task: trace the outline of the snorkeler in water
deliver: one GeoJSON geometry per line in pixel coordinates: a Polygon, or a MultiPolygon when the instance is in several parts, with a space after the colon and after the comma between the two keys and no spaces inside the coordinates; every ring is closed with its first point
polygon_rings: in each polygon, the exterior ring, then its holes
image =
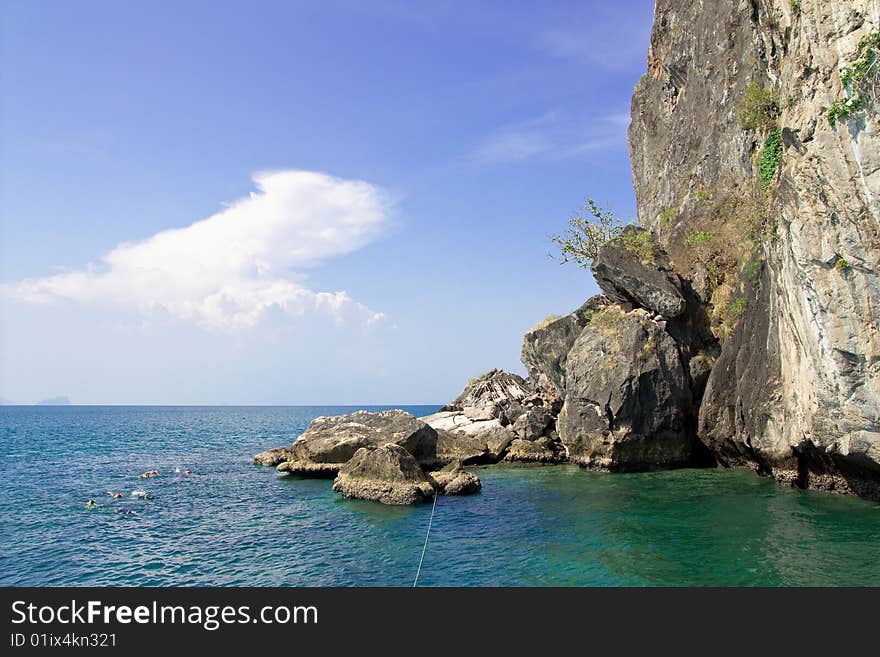
{"type": "Polygon", "coordinates": [[[97,507],[97,503],[94,499],[90,499],[86,502],[85,507],[87,509],[92,509],[97,507]]]}
{"type": "Polygon", "coordinates": [[[119,511],[116,512],[119,513],[126,515],[134,514],[134,511],[131,509],[125,508],[117,510],[119,511]]]}

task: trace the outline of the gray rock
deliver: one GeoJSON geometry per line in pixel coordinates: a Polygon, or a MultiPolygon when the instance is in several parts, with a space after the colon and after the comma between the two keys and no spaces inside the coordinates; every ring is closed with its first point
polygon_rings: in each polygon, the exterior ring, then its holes
{"type": "Polygon", "coordinates": [[[555,423],[555,419],[551,413],[549,408],[545,406],[538,406],[530,409],[519,417],[513,425],[512,429],[514,434],[517,438],[529,441],[533,441],[545,435],[549,429],[553,428],[555,423]]]}
{"type": "Polygon", "coordinates": [[[445,495],[463,495],[472,494],[480,491],[481,487],[481,483],[477,475],[462,468],[461,462],[456,460],[448,464],[439,471],[431,472],[428,476],[433,483],[438,493],[445,495]]]}
{"type": "Polygon", "coordinates": [[[306,459],[294,459],[279,463],[276,467],[277,472],[292,474],[305,477],[328,478],[334,478],[338,473],[343,463],[329,463],[313,462],[306,459]]]}
{"type": "MultiPolygon", "coordinates": [[[[429,419],[435,416],[430,416],[422,420],[433,422],[438,435],[437,448],[437,458],[440,463],[447,463],[457,460],[465,464],[477,464],[493,462],[493,458],[488,449],[486,440],[478,435],[474,436],[461,432],[448,431],[437,427],[444,426],[440,419],[429,419]]],[[[452,416],[460,416],[460,413],[448,413],[452,416]]]]}
{"type": "Polygon", "coordinates": [[[541,322],[524,335],[521,355],[521,359],[529,374],[530,379],[534,380],[540,387],[561,396],[565,387],[565,362],[572,345],[588,322],[591,315],[608,304],[608,300],[601,296],[594,296],[577,310],[566,316],[541,322]]]}
{"type": "Polygon", "coordinates": [[[341,468],[333,484],[333,490],[340,493],[345,497],[370,500],[392,505],[405,505],[430,501],[435,493],[434,486],[412,455],[404,448],[391,442],[375,449],[360,448],[341,468]]]}
{"type": "Polygon", "coordinates": [[[510,445],[504,460],[512,462],[535,463],[542,463],[546,464],[559,463],[567,460],[565,449],[558,439],[545,436],[533,441],[521,439],[514,440],[510,445]]]}
{"type": "Polygon", "coordinates": [[[575,343],[569,355],[565,403],[557,420],[557,431],[571,461],[591,468],[615,471],[647,470],[685,466],[691,462],[693,455],[693,439],[690,424],[694,410],[689,382],[675,341],[643,310],[639,309],[626,313],[618,307],[610,307],[594,318],[575,343]]]}
{"type": "Polygon", "coordinates": [[[468,418],[463,411],[441,411],[437,413],[420,419],[436,430],[439,435],[438,439],[436,457],[439,462],[448,462],[454,459],[458,459],[465,463],[491,463],[499,460],[509,445],[516,437],[511,426],[502,424],[500,419],[473,421],[468,418]]]}
{"type": "Polygon", "coordinates": [[[803,11],[793,12],[785,0],[757,3],[714,3],[712,12],[686,0],[657,0],[647,70],[634,91],[629,138],[639,222],[659,237],[679,268],[722,319],[725,339],[720,356],[711,371],[700,411],[699,435],[724,464],[750,466],[796,486],[851,492],[880,500],[880,266],[880,133],[875,106],[869,106],[832,125],[826,118],[829,103],[846,95],[839,70],[853,63],[859,40],[878,30],[876,0],[848,0],[844,3],[803,2],[803,11]],[[760,191],[757,166],[766,134],[741,128],[738,107],[750,82],[772,90],[780,100],[777,121],[786,144],[776,176],[760,191]],[[728,274],[721,285],[699,280],[708,268],[685,238],[702,230],[718,234],[712,245],[727,252],[728,274]],[[748,304],[738,323],[723,315],[737,294],[748,304]],[[683,68],[688,84],[678,87],[665,71],[683,68]],[[740,277],[743,264],[764,261],[763,271],[740,277]],[[760,290],[744,279],[752,276],[760,276],[760,290]],[[760,212],[738,212],[744,205],[760,212]]]}
{"type": "Polygon", "coordinates": [[[429,467],[436,464],[437,434],[430,426],[401,410],[389,410],[376,413],[364,411],[333,417],[319,417],[312,421],[306,431],[291,447],[289,460],[280,464],[277,469],[291,473],[318,476],[335,476],[346,462],[361,448],[374,449],[386,443],[393,443],[405,449],[420,463],[429,467]]]}
{"type": "Polygon", "coordinates": [[[272,448],[258,454],[253,457],[254,464],[269,467],[274,467],[284,462],[288,461],[291,457],[290,449],[285,447],[272,448]]]}
{"type": "Polygon", "coordinates": [[[449,404],[440,410],[445,411],[462,411],[469,415],[471,420],[483,419],[488,420],[499,417],[502,408],[531,396],[536,391],[520,376],[497,369],[493,369],[470,381],[460,395],[449,404]]]}
{"type": "Polygon", "coordinates": [[[619,303],[630,304],[650,310],[666,318],[675,318],[682,314],[686,307],[686,301],[682,291],[681,282],[672,267],[666,254],[647,232],[638,227],[630,225],[625,228],[623,236],[602,246],[592,266],[592,271],[598,285],[608,299],[619,303]],[[627,247],[628,240],[638,235],[653,244],[654,251],[648,256],[641,256],[627,247]]]}

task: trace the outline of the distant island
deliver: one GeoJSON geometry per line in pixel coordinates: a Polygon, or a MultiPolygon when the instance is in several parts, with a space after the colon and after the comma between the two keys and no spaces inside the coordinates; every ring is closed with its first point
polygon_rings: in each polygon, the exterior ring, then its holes
{"type": "Polygon", "coordinates": [[[43,406],[64,406],[72,404],[70,400],[67,396],[57,396],[45,399],[36,403],[36,405],[43,406]]]}

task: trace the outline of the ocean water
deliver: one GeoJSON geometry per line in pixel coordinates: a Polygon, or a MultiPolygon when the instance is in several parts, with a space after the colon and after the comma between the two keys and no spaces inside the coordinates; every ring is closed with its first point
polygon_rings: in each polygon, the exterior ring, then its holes
{"type": "MultiPolygon", "coordinates": [[[[0,585],[344,585],[411,586],[418,564],[431,506],[397,508],[340,498],[327,480],[288,478],[250,463],[253,453],[293,441],[314,417],[352,411],[350,407],[0,407],[0,492],[0,585]],[[144,501],[129,497],[133,489],[147,490],[154,498],[144,501]],[[161,475],[144,481],[137,474],[155,467],[161,475]],[[107,490],[126,492],[125,500],[112,500],[107,490]],[[90,511],[83,507],[93,497],[101,506],[90,511]],[[192,475],[174,474],[174,468],[191,468],[192,475]]],[[[784,488],[746,471],[684,470],[663,473],[612,475],[586,472],[572,466],[491,466],[478,469],[484,492],[470,497],[439,499],[419,585],[880,585],[880,505],[862,500],[784,488]]],[[[416,414],[432,413],[437,407],[403,407],[416,414]]]]}

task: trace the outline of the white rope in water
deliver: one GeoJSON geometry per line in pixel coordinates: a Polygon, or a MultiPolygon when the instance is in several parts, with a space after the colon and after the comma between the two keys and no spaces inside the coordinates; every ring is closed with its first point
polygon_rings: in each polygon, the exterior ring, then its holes
{"type": "Polygon", "coordinates": [[[417,585],[422,567],[425,556],[436,506],[437,499],[440,495],[435,492],[432,508],[423,548],[416,575],[413,584],[414,589],[417,585]]]}

